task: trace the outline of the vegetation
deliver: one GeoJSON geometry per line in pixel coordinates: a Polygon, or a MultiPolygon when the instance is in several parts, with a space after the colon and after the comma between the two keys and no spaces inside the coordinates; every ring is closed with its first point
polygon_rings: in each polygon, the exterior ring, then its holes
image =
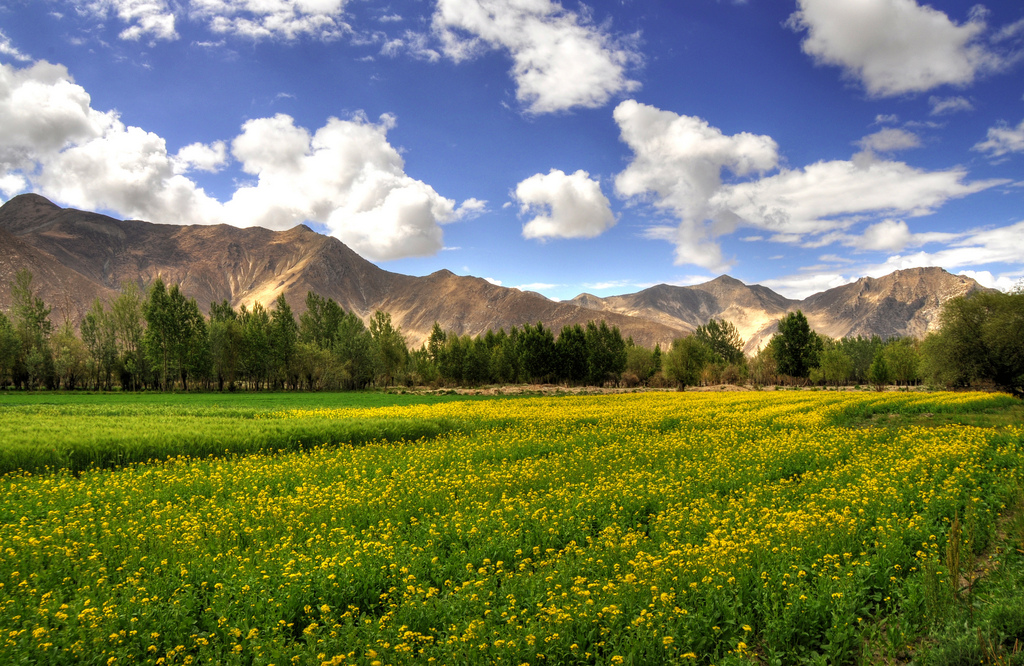
{"type": "Polygon", "coordinates": [[[235,310],[228,302],[211,303],[207,319],[194,300],[185,298],[178,286],[155,280],[143,297],[137,285],[125,284],[109,310],[97,300],[80,323],[78,335],[69,321],[54,332],[49,307],[35,294],[30,273],[21,270],[11,286],[13,306],[9,317],[0,312],[0,388],[214,390],[354,390],[404,385],[467,386],[524,383],[554,383],[566,385],[678,387],[721,384],[849,386],[906,387],[922,384],[946,388],[988,386],[1024,397],[1024,290],[1009,294],[981,292],[947,301],[940,316],[941,329],[924,340],[856,336],[835,340],[814,332],[801,310],[790,313],[778,321],[778,333],[753,357],[747,358],[735,324],[712,318],[688,336],[674,340],[668,350],[642,348],[603,321],[564,327],[557,333],[540,322],[471,336],[443,330],[437,322],[424,346],[412,350],[388,313],[378,311],[366,322],[333,301],[310,292],[298,320],[282,294],[268,311],[261,303],[235,310]]]}
{"type": "MultiPolygon", "coordinates": [[[[166,396],[166,418],[213,430],[212,404],[288,433],[319,421],[326,431],[349,423],[450,424],[444,431],[394,440],[213,457],[176,457],[113,469],[6,474],[0,499],[0,663],[469,664],[600,663],[604,664],[889,663],[914,657],[927,664],[1020,662],[1013,643],[1024,635],[1020,597],[1024,434],[1019,422],[998,428],[893,426],[891,418],[998,413],[1021,402],[1000,394],[822,392],[648,393],[607,396],[470,400],[368,407],[329,404],[339,397],[277,395],[293,406],[271,411],[264,396],[201,396],[198,409],[182,396],[166,396]]],[[[156,395],[67,396],[68,405],[44,406],[41,398],[22,393],[0,421],[0,440],[7,442],[19,418],[36,418],[34,410],[63,409],[61,422],[86,423],[75,410],[96,408],[87,422],[115,424],[123,411],[163,426],[156,395]]],[[[383,399],[381,394],[351,394],[354,401],[383,399]]]]}

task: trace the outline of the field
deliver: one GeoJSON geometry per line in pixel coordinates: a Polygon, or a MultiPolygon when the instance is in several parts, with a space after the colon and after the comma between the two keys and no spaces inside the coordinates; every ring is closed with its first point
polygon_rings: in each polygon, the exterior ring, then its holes
{"type": "Polygon", "coordinates": [[[807,392],[667,393],[474,400],[407,396],[270,396],[247,399],[163,396],[158,400],[94,396],[53,400],[5,397],[0,404],[0,448],[10,471],[0,479],[0,663],[7,664],[413,664],[905,663],[1024,663],[1024,600],[1019,599],[1023,524],[1020,513],[1024,442],[1018,401],[997,394],[807,392]]]}

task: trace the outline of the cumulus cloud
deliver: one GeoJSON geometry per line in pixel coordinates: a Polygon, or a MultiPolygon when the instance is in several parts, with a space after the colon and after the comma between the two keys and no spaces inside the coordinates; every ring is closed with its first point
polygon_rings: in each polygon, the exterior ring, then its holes
{"type": "Polygon", "coordinates": [[[30,187],[60,202],[87,209],[101,209],[156,222],[186,224],[225,223],[283,229],[305,221],[319,222],[364,257],[379,260],[434,253],[442,249],[442,224],[485,212],[486,202],[470,198],[460,206],[404,173],[404,161],[386,137],[396,120],[388,114],[373,122],[361,114],[345,120],[333,118],[313,133],[285,115],[249,120],[230,144],[230,154],[253,181],[237,188],[230,200],[221,204],[185,175],[192,170],[215,171],[228,163],[228,142],[187,145],[172,155],[162,137],[137,127],[126,126],[116,113],[94,111],[88,93],[74,82],[62,66],[41,62],[23,70],[0,65],[0,190],[9,196],[30,187]]]}
{"type": "Polygon", "coordinates": [[[594,25],[586,14],[570,11],[554,0],[438,0],[432,23],[434,33],[440,39],[444,55],[457,62],[473,58],[489,48],[507,51],[513,61],[511,73],[517,85],[517,98],[529,112],[537,114],[561,111],[577,107],[593,108],[602,106],[614,95],[637,89],[640,84],[628,78],[627,70],[640,63],[640,55],[627,41],[613,36],[604,26],[594,25]]]}
{"type": "Polygon", "coordinates": [[[590,178],[589,173],[580,169],[569,176],[559,169],[553,169],[547,174],[536,174],[518,183],[515,192],[522,214],[534,214],[533,218],[523,227],[523,237],[530,239],[563,238],[593,238],[612,227],[616,221],[608,199],[602,192],[599,181],[590,178]]]}
{"type": "MultiPolygon", "coordinates": [[[[877,96],[892,96],[929,90],[942,85],[968,85],[979,75],[1004,68],[1011,59],[995,50],[984,38],[988,30],[983,10],[973,10],[965,23],[957,23],[940,11],[912,0],[798,0],[799,8],[790,18],[789,25],[796,30],[807,32],[801,48],[818,63],[842,67],[846,74],[862,82],[870,95],[877,96]]],[[[993,41],[1004,41],[998,33],[993,41]]]]}
{"type": "Polygon", "coordinates": [[[193,170],[215,173],[228,163],[227,146],[224,141],[218,141],[211,144],[194,143],[180,149],[174,159],[176,173],[184,173],[193,170]]]}
{"type": "Polygon", "coordinates": [[[933,95],[929,99],[929,104],[931,107],[930,115],[946,115],[954,113],[970,111],[974,109],[973,104],[966,98],[962,96],[938,97],[933,95]]]}
{"type": "Polygon", "coordinates": [[[876,152],[890,152],[919,147],[921,146],[920,138],[915,134],[905,130],[893,128],[886,128],[863,138],[857,143],[865,150],[876,152]]]}
{"type": "Polygon", "coordinates": [[[678,114],[628,100],[619,104],[613,114],[620,129],[622,139],[634,152],[633,160],[615,179],[616,192],[621,196],[653,200],[654,205],[672,213],[680,220],[677,227],[656,227],[648,232],[649,237],[668,240],[676,245],[676,264],[696,264],[715,271],[726,267],[718,246],[710,240],[711,231],[704,223],[711,217],[710,200],[722,187],[722,170],[727,169],[738,177],[775,168],[778,161],[778,146],[770,137],[744,133],[728,136],[702,119],[678,114]]]}
{"type": "MultiPolygon", "coordinates": [[[[950,201],[1007,181],[967,181],[967,172],[960,167],[937,172],[919,169],[902,162],[879,158],[869,149],[848,160],[821,161],[799,169],[784,168],[772,175],[763,175],[778,166],[778,147],[770,137],[744,133],[728,136],[698,117],[682,116],[631,101],[621,103],[614,113],[625,143],[634,151],[633,161],[616,178],[616,191],[622,196],[647,200],[676,217],[677,224],[653,226],[646,231],[646,237],[669,241],[676,246],[676,262],[718,270],[728,266],[715,239],[742,226],[770,232],[772,241],[819,246],[837,242],[865,247],[909,242],[898,223],[882,224],[856,242],[846,230],[858,224],[895,216],[924,216],[950,201]],[[729,183],[722,180],[725,169],[735,176],[729,183]]],[[[894,150],[914,144],[917,136],[902,130],[884,129],[861,142],[867,148],[894,150]]],[[[911,241],[931,242],[912,235],[911,241]]]]}
{"type": "Polygon", "coordinates": [[[1024,119],[1016,127],[1012,127],[1004,122],[988,129],[986,140],[978,143],[971,149],[987,153],[993,157],[999,157],[1009,153],[1024,152],[1024,119]]]}

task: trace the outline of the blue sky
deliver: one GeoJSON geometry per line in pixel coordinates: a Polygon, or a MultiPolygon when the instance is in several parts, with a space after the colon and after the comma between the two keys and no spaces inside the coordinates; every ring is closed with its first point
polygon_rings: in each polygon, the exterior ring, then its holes
{"type": "Polygon", "coordinates": [[[0,201],[33,190],[63,205],[170,224],[219,223],[284,229],[302,223],[337,237],[382,268],[420,276],[444,268],[563,299],[585,292],[608,296],[660,283],[695,284],[724,273],[796,297],[901,268],[936,264],[1006,290],[1024,278],[1024,6],[1017,0],[920,4],[914,0],[623,0],[587,3],[532,0],[0,0],[0,201]]]}

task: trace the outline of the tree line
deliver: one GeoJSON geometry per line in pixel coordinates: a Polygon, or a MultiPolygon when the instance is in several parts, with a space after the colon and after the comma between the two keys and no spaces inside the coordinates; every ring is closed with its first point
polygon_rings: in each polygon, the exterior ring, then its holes
{"type": "Polygon", "coordinates": [[[746,357],[738,330],[730,321],[712,319],[687,336],[675,339],[668,350],[640,346],[603,321],[563,327],[558,333],[540,323],[489,331],[476,336],[458,335],[435,324],[425,344],[412,350],[388,313],[376,311],[367,324],[331,299],[309,292],[303,313],[297,318],[283,294],[268,308],[260,303],[235,309],[226,301],[211,304],[207,316],[174,285],[168,286],[158,277],[144,293],[135,283],[126,283],[108,307],[97,299],[76,328],[70,320],[54,329],[50,309],[33,289],[31,272],[22,269],[11,284],[12,308],[0,316],[0,387],[111,390],[350,390],[401,385],[466,386],[525,383],[681,387],[708,384],[910,385],[925,382],[938,386],[965,387],[987,382],[1021,396],[1024,385],[1024,292],[982,292],[948,301],[941,312],[939,331],[920,341],[910,338],[850,337],[836,340],[814,332],[800,310],[781,318],[777,333],[755,356],[746,357]]]}

